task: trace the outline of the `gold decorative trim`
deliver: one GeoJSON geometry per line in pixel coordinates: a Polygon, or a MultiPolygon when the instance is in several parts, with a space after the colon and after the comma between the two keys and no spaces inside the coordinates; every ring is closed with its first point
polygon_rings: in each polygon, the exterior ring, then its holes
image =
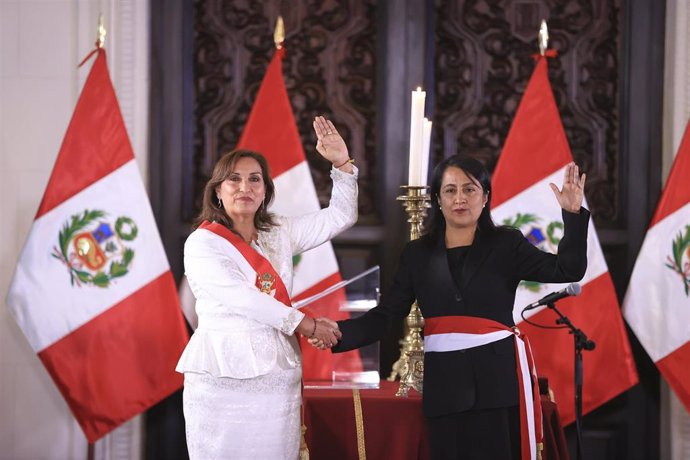
{"type": "Polygon", "coordinates": [[[274,42],[277,49],[281,49],[283,43],[285,39],[285,33],[284,22],[282,16],[278,16],[275,27],[274,32],[274,42]]]}
{"type": "Polygon", "coordinates": [[[359,460],[366,460],[366,453],[364,433],[363,418],[362,408],[360,394],[359,389],[352,389],[353,394],[353,398],[355,417],[357,438],[358,452],[358,456],[359,460]]]}
{"type": "Polygon", "coordinates": [[[307,429],[305,421],[305,416],[304,401],[301,406],[301,432],[300,441],[299,460],[310,460],[310,455],[305,435],[307,429]]]}

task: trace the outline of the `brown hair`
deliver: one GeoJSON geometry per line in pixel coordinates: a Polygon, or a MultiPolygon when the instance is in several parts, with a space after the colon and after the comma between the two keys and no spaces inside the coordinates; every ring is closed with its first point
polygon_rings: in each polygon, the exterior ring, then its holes
{"type": "Polygon", "coordinates": [[[232,230],[234,226],[232,219],[228,216],[223,207],[217,205],[216,189],[222,182],[228,178],[233,171],[236,164],[241,158],[251,158],[257,161],[261,168],[262,177],[265,187],[265,197],[264,201],[257,211],[254,217],[254,224],[257,230],[266,231],[276,224],[272,215],[266,210],[274,198],[275,188],[269,172],[268,163],[264,156],[254,151],[240,149],[227,152],[217,161],[212,174],[204,189],[202,201],[202,209],[194,224],[195,229],[204,221],[217,222],[232,230]]]}

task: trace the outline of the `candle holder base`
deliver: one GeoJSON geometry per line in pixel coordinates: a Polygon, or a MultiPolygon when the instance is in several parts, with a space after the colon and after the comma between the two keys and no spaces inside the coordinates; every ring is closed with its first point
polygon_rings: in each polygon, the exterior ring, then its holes
{"type": "MultiPolygon", "coordinates": [[[[407,397],[409,389],[413,388],[422,394],[422,386],[424,363],[424,344],[421,335],[424,323],[418,304],[414,302],[406,319],[407,331],[404,339],[400,342],[401,346],[400,357],[393,365],[391,374],[387,380],[393,381],[400,377],[400,386],[396,396],[407,397]]],[[[398,196],[397,200],[402,202],[405,210],[409,217],[407,221],[410,225],[410,240],[418,239],[421,235],[422,224],[427,214],[427,210],[430,206],[430,197],[427,192],[428,186],[414,186],[406,185],[400,187],[406,191],[405,195],[398,196]]]]}
{"type": "Polygon", "coordinates": [[[421,379],[423,375],[423,360],[424,346],[421,334],[423,329],[424,321],[416,301],[412,306],[411,310],[406,319],[407,333],[404,338],[399,342],[401,346],[400,357],[393,365],[391,375],[386,379],[389,381],[395,381],[399,376],[401,380],[401,388],[405,380],[409,386],[411,386],[421,392],[421,379]],[[413,365],[413,360],[417,358],[421,356],[422,363],[421,367],[413,365]],[[418,383],[410,384],[417,374],[419,375],[418,383]]]}
{"type": "Polygon", "coordinates": [[[417,350],[415,351],[409,351],[405,352],[405,358],[402,370],[400,385],[396,395],[398,397],[408,397],[409,388],[411,388],[422,394],[423,392],[424,353],[423,350],[417,350]]]}
{"type": "Polygon", "coordinates": [[[403,347],[400,358],[396,363],[398,365],[397,372],[400,377],[400,385],[396,396],[403,397],[407,397],[409,389],[413,388],[421,394],[423,390],[424,354],[424,345],[421,333],[423,329],[424,321],[417,303],[415,302],[412,307],[411,311],[405,320],[410,331],[403,341],[403,347]]]}

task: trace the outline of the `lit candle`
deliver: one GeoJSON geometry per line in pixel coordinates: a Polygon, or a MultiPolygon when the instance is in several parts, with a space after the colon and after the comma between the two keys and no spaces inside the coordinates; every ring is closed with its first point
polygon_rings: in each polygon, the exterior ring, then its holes
{"type": "Polygon", "coordinates": [[[411,107],[410,136],[408,179],[408,185],[415,186],[421,185],[421,166],[422,152],[423,130],[424,109],[425,101],[425,93],[419,86],[417,90],[412,92],[411,107]]]}
{"type": "Polygon", "coordinates": [[[421,181],[420,185],[425,186],[427,185],[427,180],[430,156],[431,155],[430,148],[430,144],[432,127],[432,123],[433,122],[424,117],[423,122],[423,127],[421,159],[421,181]]]}

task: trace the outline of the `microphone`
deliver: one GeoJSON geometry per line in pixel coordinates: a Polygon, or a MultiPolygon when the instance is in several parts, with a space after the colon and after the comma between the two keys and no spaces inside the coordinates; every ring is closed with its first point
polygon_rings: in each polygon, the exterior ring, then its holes
{"type": "Polygon", "coordinates": [[[571,283],[565,288],[561,290],[553,292],[547,295],[539,300],[528,305],[522,310],[524,311],[529,310],[558,301],[559,300],[566,297],[579,295],[581,291],[581,286],[577,283],[571,283]]]}

